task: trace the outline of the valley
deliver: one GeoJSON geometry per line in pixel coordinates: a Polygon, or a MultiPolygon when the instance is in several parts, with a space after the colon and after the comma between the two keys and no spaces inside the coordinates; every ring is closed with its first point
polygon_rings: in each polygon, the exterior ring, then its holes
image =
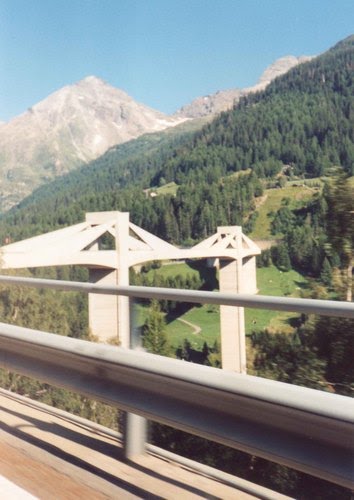
{"type": "MultiPolygon", "coordinates": [[[[317,57],[282,61],[253,88],[205,96],[169,117],[136,103],[126,94],[93,76],[61,90],[0,129],[0,155],[1,197],[0,246],[81,222],[86,212],[113,211],[129,212],[132,223],[181,248],[190,247],[209,237],[221,226],[242,226],[244,234],[260,244],[262,251],[257,258],[257,282],[260,295],[322,299],[351,303],[353,299],[354,225],[354,36],[350,36],[317,57]],[[25,135],[21,145],[16,141],[25,135]]],[[[248,309],[245,314],[248,374],[347,396],[353,396],[354,384],[352,335],[354,330],[354,320],[248,309]]],[[[214,306],[192,306],[162,301],[136,301],[135,316],[143,347],[150,352],[215,367],[221,367],[219,309],[214,306]],[[155,349],[148,343],[151,324],[156,338],[155,349]]],[[[88,327],[88,305],[86,296],[75,292],[63,293],[14,287],[10,289],[2,285],[0,289],[0,315],[2,321],[72,337],[95,341],[88,327]]],[[[198,438],[180,437],[179,432],[153,424],[151,434],[153,442],[164,443],[175,451],[183,441],[188,457],[197,449],[214,466],[232,468],[237,463],[245,477],[262,476],[261,482],[275,487],[279,481],[282,491],[299,497],[303,483],[312,488],[312,480],[287,469],[241,453],[210,446],[198,438]]],[[[217,268],[208,268],[203,261],[167,262],[152,262],[130,269],[130,284],[198,290],[218,290],[217,268]]],[[[89,400],[1,370],[0,385],[116,428],[118,419],[112,409],[89,400]]],[[[27,269],[17,275],[88,282],[89,274],[87,267],[27,269]]],[[[112,234],[96,241],[106,250],[114,248],[114,238],[112,234]]],[[[314,480],[314,491],[327,491],[327,482],[314,480]]],[[[334,487],[328,498],[339,498],[334,487]]]]}

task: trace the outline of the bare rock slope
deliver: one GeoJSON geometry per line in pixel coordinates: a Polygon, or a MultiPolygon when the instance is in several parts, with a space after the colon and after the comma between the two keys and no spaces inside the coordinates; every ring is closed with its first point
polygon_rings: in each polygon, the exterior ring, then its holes
{"type": "Polygon", "coordinates": [[[177,111],[174,116],[182,118],[187,118],[192,119],[210,115],[211,117],[223,111],[230,109],[243,95],[262,90],[273,80],[277,77],[285,73],[298,64],[311,60],[313,58],[309,56],[294,57],[296,56],[286,56],[277,60],[264,71],[256,85],[248,88],[240,89],[231,89],[217,92],[213,94],[196,98],[191,103],[184,106],[177,111]]]}
{"type": "Polygon", "coordinates": [[[184,120],[178,117],[172,118],[135,101],[126,93],[107,84],[98,78],[91,76],[73,85],[65,86],[8,123],[1,126],[0,139],[0,208],[4,210],[20,200],[38,186],[76,167],[100,156],[112,146],[135,138],[145,133],[159,131],[179,123],[184,120]]]}

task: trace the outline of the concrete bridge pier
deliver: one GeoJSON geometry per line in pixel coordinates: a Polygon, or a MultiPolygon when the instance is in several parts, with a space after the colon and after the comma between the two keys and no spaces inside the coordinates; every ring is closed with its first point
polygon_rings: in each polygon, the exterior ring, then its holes
{"type": "MultiPolygon", "coordinates": [[[[130,349],[130,306],[128,297],[111,295],[95,294],[89,294],[89,327],[92,333],[98,336],[100,341],[107,342],[111,340],[118,341],[120,346],[130,349]]],[[[123,212],[117,212],[117,217],[115,238],[116,256],[116,269],[98,268],[90,269],[90,282],[108,286],[114,286],[118,285],[125,286],[129,285],[129,250],[128,246],[129,234],[129,213],[123,212]]],[[[98,244],[93,244],[90,249],[94,250],[98,250],[98,244]]]]}
{"type": "MultiPolygon", "coordinates": [[[[221,343],[221,356],[223,369],[235,371],[239,373],[246,373],[246,356],[245,335],[244,308],[229,306],[220,306],[220,321],[221,343]]],[[[224,260],[220,259],[219,270],[219,280],[220,292],[225,293],[240,293],[240,277],[242,273],[242,259],[230,260],[224,260]]]]}
{"type": "MultiPolygon", "coordinates": [[[[91,333],[98,337],[100,341],[106,343],[114,340],[118,340],[119,336],[118,321],[118,311],[119,307],[118,300],[118,296],[114,295],[107,295],[90,293],[88,297],[89,323],[89,328],[91,333]]],[[[89,274],[89,281],[98,285],[113,286],[118,285],[118,271],[115,269],[108,269],[101,268],[97,269],[90,269],[89,274]]]]}

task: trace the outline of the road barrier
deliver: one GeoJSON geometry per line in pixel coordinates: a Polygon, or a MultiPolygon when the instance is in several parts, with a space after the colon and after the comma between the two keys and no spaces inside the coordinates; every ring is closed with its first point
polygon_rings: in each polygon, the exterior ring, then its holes
{"type": "MultiPolygon", "coordinates": [[[[235,373],[132,350],[70,338],[17,326],[0,323],[0,366],[57,386],[65,388],[117,407],[140,417],[159,422],[327,480],[349,488],[353,488],[354,424],[354,403],[351,398],[242,374],[235,373]]],[[[145,287],[107,287],[89,284],[0,276],[1,283],[109,294],[121,294],[131,297],[165,299],[253,307],[321,314],[354,318],[354,305],[341,302],[222,294],[218,292],[197,292],[145,287]]]]}

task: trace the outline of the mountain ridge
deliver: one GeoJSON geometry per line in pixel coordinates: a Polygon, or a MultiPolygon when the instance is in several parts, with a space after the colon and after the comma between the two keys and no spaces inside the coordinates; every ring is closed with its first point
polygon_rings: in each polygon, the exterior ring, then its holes
{"type": "Polygon", "coordinates": [[[67,172],[100,156],[112,146],[131,140],[147,132],[159,131],[182,122],[183,118],[172,118],[135,101],[126,93],[109,85],[99,78],[90,76],[72,85],[65,86],[31,107],[27,111],[1,126],[0,137],[0,194],[3,208],[7,208],[17,202],[39,185],[67,172]]]}
{"type": "Polygon", "coordinates": [[[202,118],[211,119],[217,114],[232,107],[243,95],[265,88],[273,77],[283,73],[299,62],[301,58],[287,56],[276,61],[264,72],[256,86],[241,90],[235,89],[220,91],[213,95],[195,100],[175,114],[169,116],[136,101],[124,91],[110,85],[98,77],[91,75],[73,84],[64,86],[7,123],[0,125],[0,210],[4,211],[16,204],[38,187],[99,157],[112,147],[136,138],[144,134],[163,130],[185,122],[202,118]]]}
{"type": "Polygon", "coordinates": [[[267,85],[277,77],[282,75],[297,65],[312,60],[314,56],[293,56],[289,55],[278,59],[265,69],[255,85],[240,89],[236,88],[234,89],[220,90],[212,94],[198,97],[178,110],[172,116],[194,119],[210,115],[212,116],[232,108],[239,101],[241,97],[250,93],[257,92],[265,89],[267,85]]]}

